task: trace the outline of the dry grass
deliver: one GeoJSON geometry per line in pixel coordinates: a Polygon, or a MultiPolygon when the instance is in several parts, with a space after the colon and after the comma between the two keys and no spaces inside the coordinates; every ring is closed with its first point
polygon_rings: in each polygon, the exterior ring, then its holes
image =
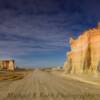
{"type": "Polygon", "coordinates": [[[13,80],[11,81],[16,80],[22,79],[31,71],[28,70],[19,70],[15,71],[0,71],[0,81],[7,80],[13,80]]]}

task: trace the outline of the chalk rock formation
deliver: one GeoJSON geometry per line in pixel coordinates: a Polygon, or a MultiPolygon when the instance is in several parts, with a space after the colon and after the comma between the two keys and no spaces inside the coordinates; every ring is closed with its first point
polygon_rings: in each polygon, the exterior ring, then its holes
{"type": "Polygon", "coordinates": [[[84,32],[76,39],[72,39],[71,37],[70,42],[71,52],[70,50],[67,54],[67,66],[66,63],[64,64],[65,70],[71,73],[88,73],[93,72],[91,73],[96,73],[100,71],[100,24],[99,22],[98,27],[91,29],[88,30],[84,32]]]}
{"type": "Polygon", "coordinates": [[[70,73],[72,69],[72,65],[71,56],[71,52],[67,52],[66,56],[69,58],[64,62],[64,67],[65,73],[70,73]]]}
{"type": "Polygon", "coordinates": [[[0,62],[0,70],[11,70],[11,71],[15,70],[16,65],[15,67],[15,61],[13,60],[3,60],[1,61],[0,62]]]}

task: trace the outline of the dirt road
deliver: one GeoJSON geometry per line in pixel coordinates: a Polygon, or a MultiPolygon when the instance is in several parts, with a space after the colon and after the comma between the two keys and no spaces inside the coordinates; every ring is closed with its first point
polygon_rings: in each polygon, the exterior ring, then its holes
{"type": "Polygon", "coordinates": [[[0,100],[100,100],[100,87],[88,84],[87,84],[70,79],[66,79],[50,72],[48,72],[42,71],[37,69],[28,75],[24,79],[15,81],[13,82],[1,82],[0,85],[0,100]]]}

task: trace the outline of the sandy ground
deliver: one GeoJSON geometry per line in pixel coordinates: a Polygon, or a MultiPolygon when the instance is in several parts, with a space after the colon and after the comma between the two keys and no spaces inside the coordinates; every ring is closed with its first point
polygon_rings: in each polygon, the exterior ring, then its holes
{"type": "Polygon", "coordinates": [[[0,100],[100,100],[100,87],[95,85],[91,85],[86,83],[83,83],[79,81],[68,78],[65,78],[59,75],[51,73],[51,72],[42,71],[38,69],[35,70],[29,74],[23,79],[14,81],[4,81],[0,82],[0,100]]]}

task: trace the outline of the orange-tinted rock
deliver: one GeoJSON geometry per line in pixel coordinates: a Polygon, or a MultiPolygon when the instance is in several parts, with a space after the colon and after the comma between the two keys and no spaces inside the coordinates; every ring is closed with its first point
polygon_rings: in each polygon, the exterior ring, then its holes
{"type": "Polygon", "coordinates": [[[71,49],[70,53],[68,53],[67,57],[69,66],[67,64],[68,68],[70,65],[71,68],[70,73],[81,73],[86,72],[84,73],[92,72],[96,73],[99,72],[100,68],[100,23],[99,23],[97,28],[90,29],[82,33],[77,39],[72,39],[71,37],[70,41],[70,45],[71,49]]]}
{"type": "Polygon", "coordinates": [[[0,70],[13,70],[11,71],[15,70],[16,65],[15,67],[15,61],[13,60],[3,60],[1,61],[0,62],[0,70]]]}

